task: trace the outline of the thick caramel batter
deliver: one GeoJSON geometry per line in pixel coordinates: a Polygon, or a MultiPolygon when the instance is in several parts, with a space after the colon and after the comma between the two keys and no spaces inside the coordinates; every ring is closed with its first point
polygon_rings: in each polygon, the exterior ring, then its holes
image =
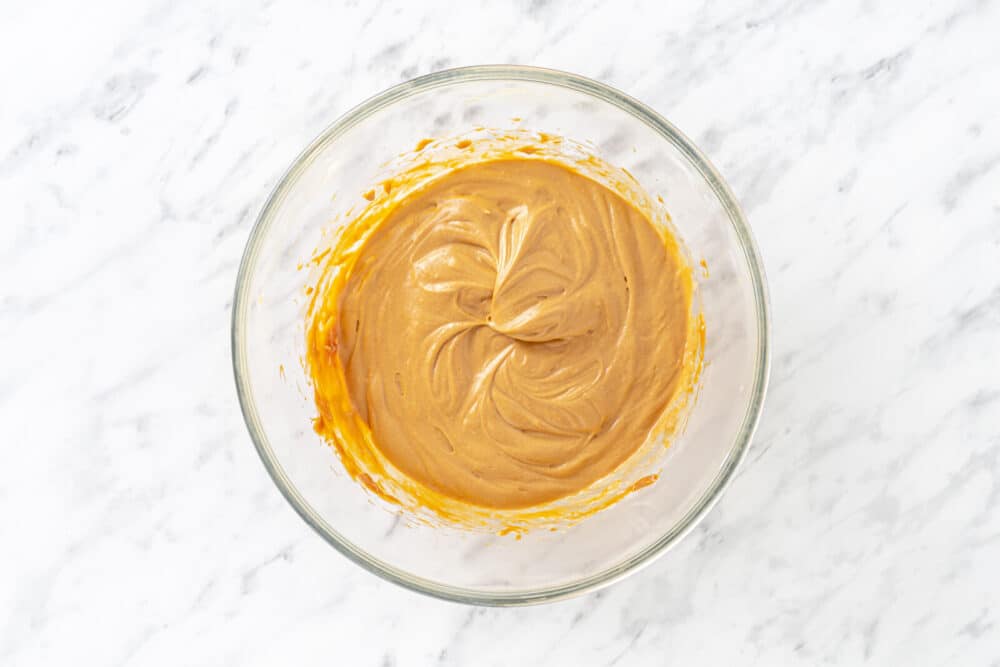
{"type": "Polygon", "coordinates": [[[656,228],[634,205],[602,185],[561,165],[536,159],[504,159],[458,168],[401,201],[366,239],[338,292],[319,297],[337,300],[329,323],[316,318],[309,338],[327,353],[310,358],[322,420],[331,413],[321,380],[331,367],[342,371],[351,405],[370,430],[371,441],[398,470],[434,491],[474,505],[496,508],[526,508],[574,493],[610,473],[642,445],[689,374],[683,367],[690,360],[692,279],[674,238],[656,228]]]}

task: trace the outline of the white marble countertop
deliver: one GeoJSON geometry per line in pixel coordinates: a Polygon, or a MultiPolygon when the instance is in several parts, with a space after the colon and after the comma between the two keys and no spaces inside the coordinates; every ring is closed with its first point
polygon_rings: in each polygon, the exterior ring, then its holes
{"type": "Polygon", "coordinates": [[[954,2],[566,3],[336,3],[118,1],[85,3],[7,1],[0,10],[0,198],[8,208],[0,225],[0,467],[0,665],[187,665],[826,664],[986,665],[1000,658],[1000,103],[1000,2],[954,2]],[[757,438],[735,483],[695,533],[645,571],[598,593],[545,607],[487,610],[440,602],[395,587],[347,562],[301,521],[276,491],[253,450],[237,406],[229,356],[230,307],[237,263],[262,200],[301,147],[346,109],[383,88],[434,69],[486,62],[536,64],[574,71],[617,86],[659,110],[704,148],[744,203],[768,269],[773,310],[773,378],[757,438]]]}

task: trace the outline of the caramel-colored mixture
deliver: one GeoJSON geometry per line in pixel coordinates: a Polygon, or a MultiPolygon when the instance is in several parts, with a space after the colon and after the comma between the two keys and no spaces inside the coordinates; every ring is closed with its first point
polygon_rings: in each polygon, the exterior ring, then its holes
{"type": "MultiPolygon", "coordinates": [[[[614,470],[643,444],[689,373],[683,366],[690,360],[692,277],[675,240],[624,198],[595,181],[558,164],[536,159],[504,159],[458,168],[412,194],[387,213],[363,245],[336,293],[319,297],[336,300],[332,321],[317,335],[330,358],[317,353],[310,360],[315,380],[324,377],[324,364],[341,368],[352,407],[370,430],[371,442],[404,474],[438,493],[476,506],[523,509],[579,491],[614,470]]],[[[316,384],[317,403],[326,416],[324,387],[316,384]]]]}

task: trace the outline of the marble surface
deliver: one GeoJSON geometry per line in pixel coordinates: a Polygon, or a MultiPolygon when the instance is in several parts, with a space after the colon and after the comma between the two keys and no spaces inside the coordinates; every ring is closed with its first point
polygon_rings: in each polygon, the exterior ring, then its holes
{"type": "Polygon", "coordinates": [[[1000,150],[1000,2],[984,2],[488,3],[183,2],[151,0],[80,3],[18,0],[0,4],[0,197],[7,209],[0,227],[0,468],[0,665],[513,664],[1000,664],[1000,150]],[[300,520],[276,491],[251,446],[236,403],[229,356],[229,311],[239,256],[264,197],[301,147],[344,110],[387,86],[439,68],[485,62],[537,64],[579,72],[619,87],[661,111],[704,148],[746,206],[768,270],[773,310],[773,373],[765,411],[750,456],[722,501],[689,538],[643,572],[601,592],[553,605],[520,609],[479,609],[436,601],[385,583],[341,558],[300,520]]]}

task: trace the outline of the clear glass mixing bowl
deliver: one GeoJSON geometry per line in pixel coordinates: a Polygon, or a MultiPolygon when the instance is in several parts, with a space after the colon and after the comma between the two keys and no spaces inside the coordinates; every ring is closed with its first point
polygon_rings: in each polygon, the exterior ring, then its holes
{"type": "Polygon", "coordinates": [[[651,109],[606,85],[572,74],[528,67],[486,66],[443,71],[403,83],[368,100],[339,119],[299,156],[267,201],[250,236],[238,275],[233,312],[232,352],[239,399],[252,440],[275,483],[300,516],[342,554],[387,580],[436,597],[477,604],[510,605],[554,600],[609,584],[646,564],[684,536],[713,505],[745,455],[760,413],[768,375],[768,326],[766,286],[760,259],[742,210],[717,172],[687,138],[651,109]],[[699,393],[684,430],[661,460],[658,482],[569,528],[553,532],[537,529],[517,538],[453,528],[406,523],[391,507],[377,501],[344,472],[333,450],[312,431],[311,420],[316,412],[302,363],[306,272],[297,269],[322,243],[322,230],[372,183],[381,165],[426,137],[450,136],[478,126],[508,128],[516,117],[518,128],[548,132],[593,145],[605,161],[628,170],[652,196],[661,195],[694,262],[705,259],[710,275],[699,277],[698,287],[706,329],[705,363],[699,393]]]}

